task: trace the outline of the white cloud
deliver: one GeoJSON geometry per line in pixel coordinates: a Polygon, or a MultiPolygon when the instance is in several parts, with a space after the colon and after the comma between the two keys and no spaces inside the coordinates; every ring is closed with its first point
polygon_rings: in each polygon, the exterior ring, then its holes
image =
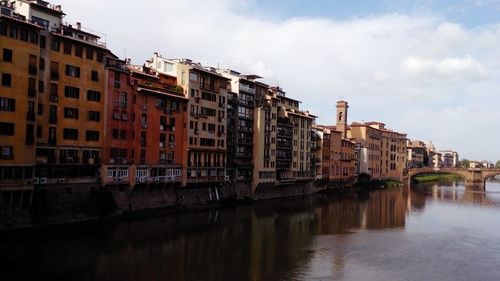
{"type": "Polygon", "coordinates": [[[402,64],[405,71],[412,76],[428,76],[429,79],[436,78],[451,78],[462,79],[481,80],[489,78],[487,69],[476,60],[470,56],[466,56],[462,58],[446,58],[439,61],[412,56],[404,60],[402,64]]]}
{"type": "Polygon", "coordinates": [[[500,153],[491,139],[500,138],[500,133],[490,130],[488,138],[481,138],[470,144],[462,140],[477,126],[477,117],[485,126],[496,127],[499,119],[494,114],[487,118],[482,117],[482,112],[454,115],[450,118],[446,111],[481,103],[486,96],[488,104],[500,104],[499,90],[500,60],[500,24],[470,29],[444,20],[438,16],[394,14],[379,15],[342,21],[323,18],[294,18],[281,20],[273,17],[273,12],[253,13],[261,10],[252,0],[170,0],[162,1],[144,0],[139,2],[125,1],[60,1],[70,20],[77,21],[107,34],[108,46],[120,57],[125,51],[137,63],[141,63],[156,51],[167,57],[189,57],[203,63],[262,75],[271,84],[279,83],[290,96],[303,100],[303,106],[320,117],[320,123],[334,122],[335,101],[342,97],[351,103],[350,121],[378,119],[395,129],[407,132],[410,137],[432,140],[458,150],[468,158],[500,159],[500,153]],[[436,119],[446,123],[441,126],[436,119]],[[423,116],[414,114],[421,111],[423,116]]]}

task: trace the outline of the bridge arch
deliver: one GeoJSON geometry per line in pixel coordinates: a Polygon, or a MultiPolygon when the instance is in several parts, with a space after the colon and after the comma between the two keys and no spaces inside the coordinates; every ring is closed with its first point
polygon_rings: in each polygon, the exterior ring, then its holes
{"type": "Polygon", "coordinates": [[[474,189],[485,189],[486,181],[489,178],[495,177],[500,175],[500,168],[441,168],[437,169],[431,168],[412,168],[414,169],[409,169],[403,172],[403,178],[409,185],[412,183],[412,179],[417,175],[425,173],[433,173],[454,174],[458,175],[464,178],[465,180],[466,187],[474,189]]]}
{"type": "Polygon", "coordinates": [[[461,177],[465,180],[467,179],[468,173],[467,169],[453,168],[441,168],[437,169],[433,168],[419,168],[417,169],[408,169],[407,180],[408,178],[408,185],[410,185],[415,177],[422,174],[452,174],[457,175],[461,177]]]}

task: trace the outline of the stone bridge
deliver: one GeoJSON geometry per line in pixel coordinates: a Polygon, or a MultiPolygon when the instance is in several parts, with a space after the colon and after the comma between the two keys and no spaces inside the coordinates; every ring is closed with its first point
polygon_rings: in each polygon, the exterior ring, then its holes
{"type": "Polygon", "coordinates": [[[438,173],[439,174],[453,174],[461,176],[465,179],[466,186],[471,188],[484,190],[486,180],[494,177],[500,174],[500,168],[411,168],[403,171],[402,179],[409,184],[411,184],[414,177],[420,174],[438,173]]]}

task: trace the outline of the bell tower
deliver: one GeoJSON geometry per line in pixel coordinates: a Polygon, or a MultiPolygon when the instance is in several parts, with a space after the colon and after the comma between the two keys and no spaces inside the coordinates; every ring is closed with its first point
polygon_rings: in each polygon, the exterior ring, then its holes
{"type": "Polygon", "coordinates": [[[339,100],[341,101],[338,101],[336,106],[337,110],[336,121],[336,130],[341,132],[343,138],[347,138],[347,121],[348,107],[349,107],[347,102],[343,100],[339,100]]]}

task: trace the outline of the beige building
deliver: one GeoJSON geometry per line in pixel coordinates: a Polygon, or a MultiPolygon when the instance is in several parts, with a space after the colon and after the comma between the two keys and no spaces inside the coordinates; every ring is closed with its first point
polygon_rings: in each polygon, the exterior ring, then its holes
{"type": "Polygon", "coordinates": [[[363,168],[359,170],[359,173],[365,173],[370,175],[372,179],[377,179],[382,178],[382,172],[381,145],[382,135],[381,131],[376,128],[374,128],[367,124],[355,122],[351,124],[347,133],[348,137],[358,143],[364,157],[358,160],[359,161],[358,165],[363,168]]]}
{"type": "Polygon", "coordinates": [[[188,143],[187,156],[188,162],[187,171],[183,172],[183,182],[189,185],[197,185],[206,184],[210,186],[226,181],[226,160],[227,156],[226,137],[226,123],[228,87],[230,80],[216,72],[215,68],[207,67],[188,59],[167,59],[155,53],[153,57],[146,62],[147,66],[160,73],[177,77],[177,82],[183,89],[185,96],[189,98],[187,124],[188,132],[186,142],[188,143]]]}
{"type": "Polygon", "coordinates": [[[384,123],[378,122],[368,122],[367,125],[377,129],[381,132],[381,141],[380,146],[381,152],[380,156],[381,178],[399,179],[404,168],[406,168],[407,146],[406,147],[407,139],[406,134],[393,131],[386,128],[384,123]]]}
{"type": "Polygon", "coordinates": [[[286,181],[293,180],[308,180],[312,179],[311,170],[311,140],[312,124],[316,117],[310,114],[306,111],[301,111],[299,108],[300,101],[287,97],[284,91],[278,87],[274,87],[270,89],[275,92],[278,100],[278,121],[277,125],[278,133],[278,156],[282,157],[280,162],[281,166],[278,173],[279,178],[286,181]]]}
{"type": "Polygon", "coordinates": [[[256,83],[256,106],[254,116],[254,131],[253,154],[254,158],[253,165],[252,193],[260,186],[274,185],[277,177],[276,171],[277,159],[277,132],[278,100],[275,92],[269,91],[269,87],[262,83],[256,83]]]}

